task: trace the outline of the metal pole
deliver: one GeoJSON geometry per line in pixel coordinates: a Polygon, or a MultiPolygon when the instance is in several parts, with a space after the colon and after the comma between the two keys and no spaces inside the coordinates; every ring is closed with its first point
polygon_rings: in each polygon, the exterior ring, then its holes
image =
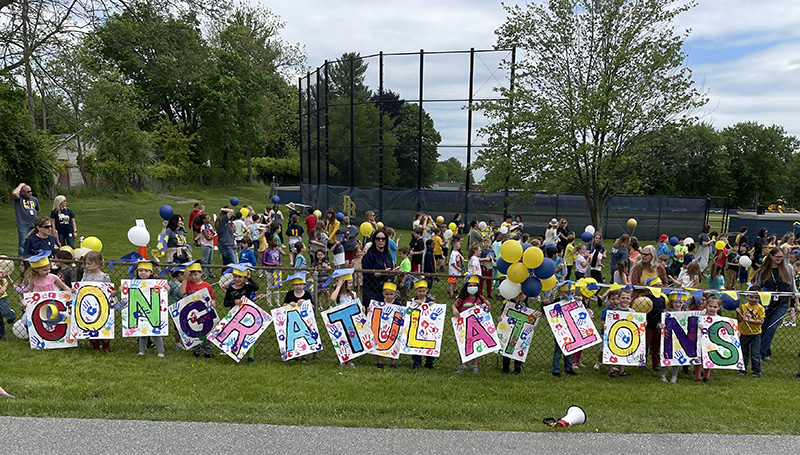
{"type": "MultiPolygon", "coordinates": [[[[317,67],[316,74],[316,128],[317,132],[316,137],[316,146],[318,150],[322,150],[321,144],[320,129],[320,116],[321,110],[320,101],[320,71],[317,67]]],[[[324,154],[325,158],[325,184],[329,184],[329,162],[326,149],[324,154]]]]}
{"type": "Polygon", "coordinates": [[[384,107],[383,103],[384,81],[384,56],[382,51],[380,51],[379,56],[379,131],[379,189],[378,220],[382,219],[383,203],[384,168],[384,107]]]}
{"type": "Polygon", "coordinates": [[[328,60],[325,60],[324,65],[324,70],[325,74],[324,79],[324,95],[325,102],[324,106],[325,136],[325,145],[326,167],[326,185],[330,185],[329,174],[330,151],[329,136],[329,110],[328,106],[329,102],[329,89],[328,64],[328,60]]]}
{"type": "MultiPolygon", "coordinates": [[[[302,76],[298,80],[298,123],[300,144],[299,145],[300,159],[301,179],[301,185],[303,182],[303,178],[302,171],[304,162],[303,161],[303,126],[302,117],[303,113],[302,92],[302,76]]],[[[310,179],[310,160],[309,158],[308,163],[309,168],[308,172],[308,176],[310,179]]]]}
{"type": "Polygon", "coordinates": [[[354,176],[355,174],[355,167],[354,152],[355,148],[354,143],[354,57],[351,57],[350,62],[350,186],[351,188],[355,186],[354,176]]]}
{"type": "MultiPolygon", "coordinates": [[[[516,52],[516,48],[512,48],[510,76],[509,93],[509,117],[514,110],[514,93],[516,52]]],[[[508,167],[508,173],[506,176],[504,195],[504,205],[503,222],[508,215],[508,207],[509,191],[511,167],[511,161],[506,159],[506,164],[508,167]]],[[[511,138],[512,132],[512,122],[508,120],[507,139],[507,156],[510,158],[512,150],[511,138]]]]}
{"type": "MultiPolygon", "coordinates": [[[[306,77],[307,81],[306,93],[307,99],[307,141],[310,154],[311,140],[311,102],[310,79],[310,72],[308,72],[306,77]]],[[[319,149],[317,149],[317,183],[319,186],[320,180],[320,173],[321,175],[319,149]]]]}
{"type": "Polygon", "coordinates": [[[420,48],[419,77],[419,99],[418,122],[418,151],[417,174],[417,212],[421,211],[421,200],[422,178],[422,130],[423,106],[424,62],[424,50],[420,48]]]}
{"type": "Polygon", "coordinates": [[[471,155],[472,119],[473,113],[473,93],[474,71],[475,50],[471,47],[470,52],[469,83],[468,108],[467,129],[467,142],[466,151],[467,155],[466,160],[465,193],[464,221],[465,225],[469,225],[469,220],[468,216],[469,210],[469,198],[471,186],[470,177],[471,155]]]}

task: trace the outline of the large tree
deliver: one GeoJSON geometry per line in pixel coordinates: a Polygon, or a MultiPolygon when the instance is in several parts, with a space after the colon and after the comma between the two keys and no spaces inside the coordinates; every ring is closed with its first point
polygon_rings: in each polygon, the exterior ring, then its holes
{"type": "Polygon", "coordinates": [[[550,0],[543,5],[507,6],[508,19],[497,31],[499,48],[516,48],[521,57],[515,66],[515,87],[499,89],[507,100],[480,105],[492,123],[481,131],[488,137],[489,146],[480,152],[477,164],[488,170],[485,183],[490,190],[501,190],[511,184],[533,192],[554,181],[576,185],[584,195],[595,226],[602,230],[604,210],[612,197],[633,185],[643,157],[639,140],[668,123],[687,119],[693,109],[705,103],[706,97],[693,87],[690,70],[683,66],[685,56],[681,49],[685,35],[676,34],[672,22],[677,15],[692,7],[693,3],[671,0],[550,0]]]}

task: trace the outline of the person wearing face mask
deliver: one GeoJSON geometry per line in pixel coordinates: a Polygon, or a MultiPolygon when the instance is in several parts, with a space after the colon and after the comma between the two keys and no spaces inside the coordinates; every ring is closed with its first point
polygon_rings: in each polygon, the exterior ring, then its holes
{"type": "MultiPolygon", "coordinates": [[[[478,293],[479,287],[480,277],[476,275],[472,275],[468,279],[461,291],[452,307],[453,316],[457,317],[465,310],[481,305],[485,305],[485,311],[490,311],[490,302],[483,296],[478,293]]],[[[478,374],[478,358],[472,360],[472,374],[478,374]]],[[[467,370],[467,366],[462,363],[455,372],[462,373],[467,370]]]]}

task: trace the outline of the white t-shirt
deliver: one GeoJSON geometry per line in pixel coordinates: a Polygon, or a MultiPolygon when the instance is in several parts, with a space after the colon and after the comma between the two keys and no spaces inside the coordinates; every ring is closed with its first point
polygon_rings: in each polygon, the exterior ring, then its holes
{"type": "Polygon", "coordinates": [[[463,259],[459,251],[455,250],[451,252],[449,262],[449,275],[461,275],[461,271],[456,267],[462,264],[463,259]]]}
{"type": "Polygon", "coordinates": [[[234,229],[234,237],[236,241],[241,241],[244,235],[246,227],[245,223],[241,219],[237,219],[232,222],[234,229]]]}
{"type": "Polygon", "coordinates": [[[478,256],[471,256],[468,262],[468,273],[471,275],[476,275],[480,276],[481,274],[480,265],[480,261],[478,256]]]}

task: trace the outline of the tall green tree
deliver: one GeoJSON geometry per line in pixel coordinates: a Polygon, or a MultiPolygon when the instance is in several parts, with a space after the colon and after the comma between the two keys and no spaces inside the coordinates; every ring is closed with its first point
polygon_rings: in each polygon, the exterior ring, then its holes
{"type": "Polygon", "coordinates": [[[420,110],[418,105],[412,104],[405,104],[398,110],[397,121],[394,131],[399,144],[394,148],[394,152],[398,167],[402,170],[398,182],[399,187],[406,188],[417,188],[419,182],[417,170],[421,167],[421,188],[429,188],[435,181],[435,177],[439,155],[438,146],[441,142],[441,136],[435,128],[434,121],[424,109],[421,111],[422,121],[420,126],[420,110]],[[422,159],[420,164],[420,151],[422,159]]]}
{"type": "Polygon", "coordinates": [[[682,120],[695,108],[704,104],[707,99],[693,86],[690,70],[684,66],[683,35],[675,34],[673,22],[676,16],[690,8],[693,4],[672,0],[549,0],[544,5],[506,6],[508,19],[497,31],[499,48],[516,47],[525,56],[516,63],[514,90],[500,89],[507,101],[485,103],[480,106],[492,123],[481,131],[488,139],[489,146],[480,152],[477,164],[487,170],[485,182],[489,190],[499,190],[517,182],[525,191],[535,191],[554,181],[576,185],[584,195],[595,226],[602,230],[604,211],[611,198],[628,187],[644,158],[637,144],[641,137],[670,123],[682,120]]]}
{"type": "Polygon", "coordinates": [[[367,62],[363,60],[358,52],[347,52],[334,62],[330,63],[328,68],[329,92],[329,98],[340,103],[349,103],[352,92],[354,103],[362,103],[368,101],[373,94],[365,82],[365,78],[368,67],[367,62]]]}

